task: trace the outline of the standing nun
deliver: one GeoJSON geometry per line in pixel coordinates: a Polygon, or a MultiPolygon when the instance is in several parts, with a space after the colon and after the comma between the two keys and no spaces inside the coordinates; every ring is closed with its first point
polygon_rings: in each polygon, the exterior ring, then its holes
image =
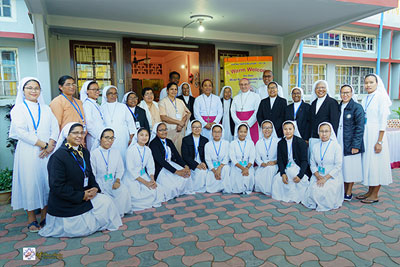
{"type": "Polygon", "coordinates": [[[309,140],[310,146],[308,147],[312,148],[314,143],[317,143],[319,139],[318,131],[318,127],[320,123],[325,122],[329,122],[333,126],[335,134],[337,133],[339,122],[340,115],[340,111],[338,103],[335,99],[329,96],[329,90],[328,83],[324,80],[317,80],[313,85],[312,97],[311,101],[312,101],[309,117],[310,116],[311,137],[309,140]]]}
{"type": "Polygon", "coordinates": [[[190,169],[183,160],[179,154],[173,142],[167,138],[167,127],[165,123],[161,122],[154,125],[149,146],[152,151],[155,163],[155,176],[158,183],[163,187],[166,192],[167,199],[172,199],[184,194],[192,194],[192,182],[190,169]]]}
{"type": "Polygon", "coordinates": [[[278,163],[279,173],[275,176],[272,188],[272,198],[278,200],[288,202],[294,202],[299,203],[303,198],[309,182],[306,173],[308,166],[308,162],[307,143],[298,136],[298,132],[295,127],[295,122],[291,121],[284,121],[283,126],[284,138],[279,141],[278,146],[277,159],[278,163]]]}
{"type": "Polygon", "coordinates": [[[91,151],[93,146],[97,141],[97,137],[100,136],[102,129],[105,127],[104,122],[104,117],[100,107],[97,102],[100,93],[99,86],[96,81],[86,81],[82,86],[80,93],[80,99],[83,103],[83,107],[86,119],[86,124],[88,133],[86,137],[86,146],[89,151],[91,151]]]}
{"type": "Polygon", "coordinates": [[[155,165],[151,149],[147,146],[150,135],[146,128],[140,128],[136,136],[137,142],[132,142],[127,151],[127,169],[124,176],[123,181],[128,187],[131,194],[131,206],[133,211],[137,211],[155,207],[160,207],[163,202],[168,200],[162,186],[155,181],[155,165]]]}
{"type": "Polygon", "coordinates": [[[309,208],[319,211],[327,211],[333,209],[337,209],[342,206],[344,198],[344,194],[342,170],[342,149],[337,140],[332,125],[326,122],[319,124],[319,128],[320,141],[315,144],[311,149],[311,170],[313,174],[302,201],[302,204],[309,208]]]}
{"type": "Polygon", "coordinates": [[[222,103],[223,111],[223,115],[221,121],[221,123],[225,129],[227,129],[224,133],[224,134],[223,138],[229,142],[231,142],[233,139],[234,132],[235,128],[235,124],[232,118],[230,110],[231,110],[232,100],[232,88],[229,86],[224,86],[221,91],[220,98],[222,103]]]}
{"type": "Polygon", "coordinates": [[[388,142],[385,133],[387,122],[387,118],[390,114],[391,101],[384,86],[382,79],[377,74],[368,74],[364,80],[364,87],[368,94],[363,100],[362,103],[365,113],[365,126],[364,137],[365,151],[362,156],[363,168],[363,184],[370,187],[367,193],[357,197],[362,203],[369,204],[375,203],[379,201],[378,195],[381,185],[389,185],[392,181],[392,176],[390,164],[390,158],[388,142]]]}
{"type": "Polygon", "coordinates": [[[262,136],[256,145],[256,155],[255,162],[257,163],[258,167],[255,173],[255,187],[254,191],[263,193],[267,195],[271,195],[272,186],[273,180],[278,171],[277,158],[277,147],[280,140],[277,136],[275,131],[273,121],[266,120],[261,123],[262,132],[262,136]]]}
{"type": "Polygon", "coordinates": [[[28,217],[28,230],[31,232],[37,232],[40,228],[44,226],[49,192],[48,175],[47,169],[48,157],[54,150],[59,131],[58,123],[49,106],[44,103],[39,80],[32,77],[27,77],[22,79],[19,83],[15,104],[11,111],[11,123],[9,137],[18,140],[14,156],[11,205],[14,210],[23,209],[27,211],[28,217]],[[41,208],[41,221],[39,227],[34,211],[41,208]]]}
{"type": "Polygon", "coordinates": [[[125,104],[132,117],[134,120],[136,129],[145,128],[150,132],[150,128],[148,120],[147,121],[146,111],[142,108],[137,105],[138,103],[138,97],[135,92],[131,91],[124,95],[122,103],[125,104]]]}
{"type": "Polygon", "coordinates": [[[103,194],[110,196],[114,201],[115,205],[118,209],[121,217],[125,214],[131,212],[131,206],[130,193],[127,187],[124,183],[121,183],[121,179],[124,174],[124,163],[120,153],[118,150],[112,147],[115,139],[114,134],[114,130],[110,128],[106,128],[101,131],[98,138],[99,146],[92,151],[90,156],[92,169],[93,173],[100,188],[103,194]]]}
{"type": "Polygon", "coordinates": [[[204,148],[208,140],[208,139],[201,135],[202,126],[200,121],[196,120],[191,122],[191,133],[182,139],[182,157],[183,159],[192,171],[192,186],[193,192],[198,193],[202,193],[206,192],[206,179],[208,174],[208,170],[205,161],[205,157],[204,148]]]}
{"type": "Polygon", "coordinates": [[[294,102],[286,107],[285,115],[285,119],[295,121],[298,130],[300,134],[302,139],[308,142],[311,133],[310,126],[310,112],[311,106],[303,101],[304,93],[302,88],[298,87],[294,87],[291,91],[291,95],[294,102]]]}
{"type": "Polygon", "coordinates": [[[112,231],[117,230],[122,224],[118,211],[113,201],[109,196],[102,194],[91,169],[90,156],[88,150],[83,147],[84,129],[81,123],[72,122],[63,127],[57,142],[56,150],[50,158],[48,165],[49,180],[50,190],[48,204],[48,213],[46,217],[46,226],[39,231],[39,235],[46,237],[76,237],[89,235],[97,231],[108,230],[112,231]]]}
{"type": "Polygon", "coordinates": [[[344,189],[345,191],[344,200],[351,201],[352,197],[352,188],[355,182],[362,182],[362,171],[363,173],[361,153],[364,153],[364,145],[363,141],[364,129],[364,124],[365,120],[364,111],[361,105],[356,102],[357,100],[354,94],[354,88],[350,85],[343,85],[340,90],[342,101],[340,105],[341,111],[338,133],[338,141],[343,149],[343,164],[342,171],[344,183],[344,189]],[[354,96],[355,100],[352,100],[354,96]]]}
{"type": "Polygon", "coordinates": [[[203,127],[203,136],[209,139],[211,138],[211,129],[212,125],[219,123],[222,117],[223,113],[222,105],[219,99],[216,95],[212,94],[213,88],[213,84],[211,80],[205,79],[201,85],[202,90],[202,94],[196,98],[194,105],[194,112],[195,118],[201,122],[203,127]]]}
{"type": "Polygon", "coordinates": [[[182,96],[178,94],[177,98],[182,100],[188,109],[191,113],[190,121],[192,121],[195,119],[194,114],[194,105],[195,99],[192,95],[191,87],[189,83],[185,82],[183,82],[180,86],[178,91],[182,92],[182,96]]]}
{"type": "Polygon", "coordinates": [[[116,86],[108,86],[103,89],[102,96],[102,102],[101,109],[104,115],[105,126],[114,129],[116,138],[114,144],[114,148],[118,150],[121,154],[122,158],[125,160],[126,151],[133,137],[137,130],[136,129],[134,120],[124,104],[118,102],[118,92],[116,86]]]}
{"type": "Polygon", "coordinates": [[[229,163],[229,142],[223,139],[224,133],[224,127],[220,124],[214,124],[211,129],[212,135],[211,139],[205,146],[205,157],[206,163],[210,171],[207,176],[206,181],[206,191],[209,193],[214,193],[222,191],[231,192],[230,184],[226,185],[224,181],[229,181],[230,168],[229,163]]]}
{"type": "Polygon", "coordinates": [[[254,188],[254,167],[253,167],[255,159],[255,148],[250,136],[250,130],[247,124],[242,123],[237,126],[235,133],[235,140],[230,143],[230,151],[231,167],[229,181],[231,183],[232,193],[240,193],[251,194],[254,188]]]}

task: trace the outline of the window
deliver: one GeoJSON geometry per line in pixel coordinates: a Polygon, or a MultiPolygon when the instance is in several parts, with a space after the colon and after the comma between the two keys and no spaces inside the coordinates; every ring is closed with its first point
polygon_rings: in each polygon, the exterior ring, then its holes
{"type": "MultiPolygon", "coordinates": [[[[319,80],[326,80],[326,65],[322,64],[303,64],[302,75],[301,87],[304,91],[304,95],[311,95],[313,83],[319,80]]],[[[298,63],[290,65],[289,72],[289,83],[288,94],[290,97],[290,92],[293,87],[297,86],[298,63]]]]}
{"type": "Polygon", "coordinates": [[[114,84],[115,85],[114,71],[115,67],[115,43],[99,43],[70,41],[71,51],[71,55],[73,62],[74,71],[77,82],[77,85],[80,90],[84,82],[88,80],[96,80],[99,85],[100,89],[102,89],[106,86],[114,84]]]}
{"type": "Polygon", "coordinates": [[[17,91],[17,83],[18,79],[17,66],[17,49],[0,49],[0,96],[15,96],[17,91]]]}
{"type": "Polygon", "coordinates": [[[11,4],[11,0],[0,0],[0,17],[2,17],[11,18],[12,16],[12,11],[11,13],[12,8],[11,4]]]}
{"type": "Polygon", "coordinates": [[[351,49],[360,50],[374,51],[374,40],[372,37],[368,37],[364,36],[347,34],[343,34],[342,37],[342,44],[343,48],[351,49]]]}
{"type": "Polygon", "coordinates": [[[312,36],[306,39],[304,39],[304,45],[313,46],[317,46],[317,36],[315,35],[316,36],[312,36]]]}
{"type": "Polygon", "coordinates": [[[339,95],[340,87],[344,84],[348,84],[352,85],[356,94],[366,94],[366,91],[364,89],[364,84],[363,80],[366,75],[375,72],[375,70],[373,67],[353,66],[339,66],[339,65],[335,67],[336,79],[336,88],[335,92],[338,96],[339,95]]]}
{"type": "Polygon", "coordinates": [[[319,33],[318,44],[319,46],[328,47],[339,47],[340,38],[340,34],[332,33],[321,33],[320,35],[319,33]]]}

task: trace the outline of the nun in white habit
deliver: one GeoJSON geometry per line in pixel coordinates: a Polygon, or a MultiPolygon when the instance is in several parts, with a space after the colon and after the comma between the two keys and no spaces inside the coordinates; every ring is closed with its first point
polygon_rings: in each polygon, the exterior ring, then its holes
{"type": "Polygon", "coordinates": [[[132,116],[124,104],[118,102],[118,92],[116,86],[108,86],[103,89],[102,96],[102,102],[101,109],[104,115],[105,127],[108,127],[114,129],[116,138],[113,146],[120,152],[123,159],[125,160],[126,151],[133,137],[137,130],[135,124],[134,120],[132,116]]]}
{"type": "Polygon", "coordinates": [[[231,192],[230,184],[226,187],[225,181],[229,180],[230,169],[229,162],[229,142],[223,139],[224,131],[224,127],[220,124],[214,124],[211,129],[212,134],[211,139],[205,146],[205,159],[207,166],[209,170],[208,174],[206,178],[206,192],[211,193],[221,192],[222,191],[227,192],[231,192]]]}
{"type": "Polygon", "coordinates": [[[105,126],[104,121],[104,117],[100,107],[97,102],[97,99],[99,96],[100,91],[97,82],[91,80],[85,82],[82,86],[80,93],[80,100],[82,101],[84,110],[85,116],[86,125],[88,133],[86,137],[86,145],[88,150],[91,151],[93,146],[97,143],[97,137],[100,136],[102,130],[105,126]]]}
{"type": "Polygon", "coordinates": [[[334,130],[331,124],[327,122],[323,122],[318,126],[320,139],[311,149],[311,163],[310,161],[311,171],[313,174],[302,201],[302,204],[309,208],[319,211],[326,211],[341,207],[344,199],[344,192],[342,170],[342,158],[343,156],[341,147],[337,141],[334,130]]]}
{"type": "Polygon", "coordinates": [[[234,131],[234,125],[235,125],[231,115],[230,108],[231,110],[232,100],[233,102],[232,97],[233,93],[232,92],[232,88],[229,86],[224,86],[221,91],[220,96],[223,108],[222,124],[224,128],[225,129],[223,138],[229,142],[233,141],[233,136],[232,132],[234,131]]]}
{"type": "Polygon", "coordinates": [[[15,105],[11,111],[11,123],[9,137],[18,140],[14,156],[11,205],[14,210],[21,209],[27,210],[28,214],[29,230],[36,233],[40,228],[37,222],[33,211],[37,209],[42,209],[41,222],[45,219],[49,190],[47,166],[49,154],[51,155],[55,147],[55,141],[57,140],[59,132],[58,123],[49,106],[44,103],[39,80],[32,77],[26,77],[19,82],[15,105]]]}
{"type": "Polygon", "coordinates": [[[304,194],[309,183],[307,174],[305,174],[308,167],[308,159],[307,146],[304,140],[299,137],[300,135],[296,129],[294,121],[285,121],[283,124],[284,137],[278,143],[278,147],[277,158],[279,171],[274,178],[272,186],[272,198],[278,200],[288,202],[294,202],[299,203],[304,198],[304,194]]]}
{"type": "Polygon", "coordinates": [[[235,140],[230,143],[230,153],[231,167],[229,179],[226,183],[231,183],[231,193],[240,193],[251,194],[254,188],[254,167],[253,167],[255,159],[255,148],[254,144],[251,139],[248,125],[245,123],[241,123],[236,126],[235,132],[235,140]]]}
{"type": "Polygon", "coordinates": [[[131,212],[131,208],[130,193],[127,186],[123,183],[120,182],[124,174],[124,163],[119,151],[112,147],[115,138],[114,135],[114,130],[110,128],[105,128],[100,133],[98,137],[99,146],[93,149],[90,156],[91,161],[92,171],[103,194],[110,196],[114,201],[116,207],[118,208],[120,216],[122,217],[126,214],[131,212]]]}
{"type": "Polygon", "coordinates": [[[136,136],[135,135],[136,142],[132,142],[127,151],[127,169],[124,176],[123,181],[128,187],[130,192],[132,210],[135,211],[143,210],[149,208],[156,207],[160,207],[162,203],[168,200],[165,192],[162,186],[155,181],[155,165],[151,149],[146,144],[148,143],[150,135],[148,131],[144,128],[140,128],[136,136]]]}
{"type": "Polygon", "coordinates": [[[278,171],[277,158],[277,147],[280,140],[277,136],[274,127],[273,122],[269,120],[266,120],[261,123],[262,134],[260,139],[256,145],[256,156],[255,161],[258,166],[255,172],[255,187],[254,191],[263,193],[267,195],[271,195],[272,187],[273,180],[278,171]]]}

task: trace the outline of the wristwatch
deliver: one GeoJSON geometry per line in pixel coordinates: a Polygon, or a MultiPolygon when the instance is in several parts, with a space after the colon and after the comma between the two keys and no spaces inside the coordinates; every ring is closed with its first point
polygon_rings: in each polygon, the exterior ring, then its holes
{"type": "Polygon", "coordinates": [[[382,141],[378,141],[377,144],[382,145],[384,143],[382,141]]]}
{"type": "Polygon", "coordinates": [[[46,150],[48,147],[48,143],[46,141],[46,144],[44,148],[46,150]]]}

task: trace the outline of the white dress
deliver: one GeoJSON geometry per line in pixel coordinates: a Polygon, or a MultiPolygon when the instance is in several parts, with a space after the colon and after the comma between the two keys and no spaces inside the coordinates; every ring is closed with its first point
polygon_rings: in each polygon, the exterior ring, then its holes
{"type": "Polygon", "coordinates": [[[278,166],[277,164],[270,166],[265,167],[261,167],[261,163],[266,163],[270,161],[277,161],[277,147],[279,139],[271,136],[267,140],[263,137],[257,142],[256,147],[256,156],[255,161],[258,166],[255,172],[255,186],[254,191],[263,193],[271,196],[272,186],[273,180],[278,171],[278,166]]]}
{"type": "Polygon", "coordinates": [[[120,186],[118,189],[112,189],[113,184],[117,178],[122,179],[124,172],[124,164],[121,156],[118,150],[111,148],[107,150],[101,147],[97,147],[94,151],[91,152],[91,161],[92,171],[100,188],[102,193],[108,195],[113,199],[121,217],[125,214],[131,212],[131,208],[130,193],[127,186],[121,181],[120,186]]]}
{"type": "MultiPolygon", "coordinates": [[[[362,173],[363,173],[361,153],[359,153],[354,155],[350,155],[344,156],[342,151],[343,158],[342,169],[343,178],[344,182],[348,183],[357,182],[361,182],[362,180],[362,173]]],[[[339,143],[343,150],[344,145],[343,142],[343,118],[344,110],[347,105],[347,102],[346,104],[342,104],[341,109],[341,114],[339,123],[338,134],[337,138],[339,143]]]]}
{"type": "Polygon", "coordinates": [[[317,171],[323,176],[328,174],[332,176],[331,178],[327,180],[323,187],[319,187],[317,184],[317,179],[314,174],[312,176],[308,187],[302,200],[302,204],[309,208],[319,211],[326,211],[341,207],[344,199],[344,191],[342,171],[342,160],[343,154],[341,146],[336,142],[332,141],[322,142],[321,141],[312,147],[310,167],[313,174],[317,171]],[[325,175],[323,172],[323,168],[325,168],[325,175]],[[321,154],[323,158],[323,162],[321,159],[321,154]]]}
{"type": "MultiPolygon", "coordinates": [[[[254,143],[249,139],[242,141],[236,139],[230,143],[230,151],[231,167],[229,179],[229,183],[231,183],[231,193],[242,193],[251,194],[254,188],[254,172],[255,150],[254,143]],[[249,162],[253,165],[249,168],[249,176],[243,176],[241,169],[234,165],[238,163],[243,166],[247,166],[249,162]]],[[[228,181],[225,182],[228,183],[228,181]]]]}
{"type": "Polygon", "coordinates": [[[222,124],[224,128],[225,129],[223,138],[227,141],[230,142],[233,140],[233,137],[231,133],[230,118],[230,105],[231,101],[233,101],[232,99],[226,100],[227,99],[223,99],[224,103],[223,108],[223,113],[222,124]]]}
{"type": "Polygon", "coordinates": [[[230,169],[229,162],[229,142],[225,140],[222,140],[217,142],[213,141],[209,141],[205,146],[205,160],[208,167],[209,171],[206,178],[206,192],[210,193],[214,193],[223,191],[226,192],[226,191],[231,192],[231,187],[226,185],[225,181],[229,180],[230,169]],[[214,173],[213,173],[211,169],[218,168],[219,164],[224,164],[221,171],[221,180],[216,180],[214,173]]]}
{"type": "Polygon", "coordinates": [[[37,233],[44,237],[76,237],[87,236],[97,231],[107,230],[112,231],[118,230],[119,227],[123,225],[117,209],[111,197],[104,194],[98,193],[91,201],[93,208],[85,213],[71,217],[59,217],[53,216],[47,213],[46,218],[46,226],[37,233]]]}
{"type": "MultiPolygon", "coordinates": [[[[23,103],[15,105],[11,112],[10,138],[18,140],[14,156],[11,205],[14,210],[21,209],[31,211],[39,208],[42,209],[47,205],[49,190],[47,165],[50,155],[42,159],[39,158],[40,148],[34,145],[38,139],[48,143],[50,139],[57,140],[59,132],[58,123],[49,106],[40,104],[41,114],[39,125],[36,133],[27,107],[23,103]]],[[[37,125],[38,119],[38,104],[25,100],[31,112],[35,122],[37,125]]]]}
{"type": "MultiPolygon", "coordinates": [[[[290,161],[290,167],[286,166],[285,172],[288,178],[288,184],[283,184],[282,177],[279,172],[275,175],[274,180],[272,186],[272,198],[278,200],[286,202],[292,202],[299,203],[304,197],[304,195],[309,183],[307,175],[304,175],[299,183],[295,183],[293,180],[294,177],[297,176],[301,168],[294,162],[292,153],[288,152],[288,166],[290,161]]],[[[289,152],[291,149],[293,138],[287,142],[287,146],[289,152]]]]}
{"type": "Polygon", "coordinates": [[[121,153],[122,158],[125,160],[126,150],[127,150],[130,136],[130,134],[135,134],[137,130],[136,129],[134,120],[132,116],[126,107],[126,105],[117,102],[111,103],[107,102],[100,107],[104,115],[105,126],[114,129],[114,134],[116,138],[112,147],[116,149],[121,153]]]}
{"type": "MultiPolygon", "coordinates": [[[[202,193],[206,192],[206,181],[208,174],[210,171],[208,169],[204,170],[196,168],[195,170],[191,170],[192,182],[192,191],[195,193],[202,193]]],[[[194,137],[193,135],[193,140],[195,141],[194,145],[198,147],[198,145],[200,141],[200,137],[194,137]]],[[[195,161],[199,164],[201,163],[200,154],[201,153],[197,153],[197,155],[194,159],[194,161],[195,161]]]]}
{"type": "Polygon", "coordinates": [[[389,185],[392,181],[392,176],[390,164],[390,156],[387,138],[387,134],[384,134],[382,147],[382,151],[378,154],[374,152],[374,147],[378,140],[379,135],[379,131],[386,131],[387,118],[390,113],[389,107],[381,105],[384,103],[384,95],[376,91],[369,95],[368,103],[370,103],[366,109],[367,97],[363,98],[362,105],[366,112],[365,117],[367,121],[365,125],[364,138],[365,151],[362,156],[363,168],[363,185],[368,186],[389,185]]]}
{"type": "Polygon", "coordinates": [[[212,138],[211,131],[203,127],[208,123],[211,122],[219,123],[221,120],[223,114],[223,110],[221,101],[219,97],[213,94],[211,94],[207,97],[204,93],[196,98],[193,107],[195,119],[199,120],[203,126],[202,133],[203,136],[210,140],[212,138]]]}
{"type": "MultiPolygon", "coordinates": [[[[171,172],[165,168],[162,168],[157,178],[157,182],[162,186],[166,194],[167,201],[169,200],[182,195],[187,194],[193,194],[192,187],[193,189],[192,181],[192,177],[185,178],[171,172]]],[[[167,146],[167,160],[169,164],[178,170],[184,169],[179,165],[171,160],[171,150],[169,146],[167,146]]]]}
{"type": "Polygon", "coordinates": [[[83,102],[83,107],[85,115],[85,120],[87,128],[88,133],[86,137],[86,145],[88,150],[91,151],[93,147],[97,142],[97,139],[100,135],[105,126],[103,117],[104,117],[100,107],[95,100],[88,98],[83,102]]]}
{"type": "Polygon", "coordinates": [[[162,186],[157,182],[157,189],[150,189],[136,179],[140,177],[148,182],[152,180],[149,175],[154,175],[155,170],[153,157],[150,149],[147,145],[143,147],[136,143],[136,144],[130,146],[127,151],[127,169],[124,176],[123,181],[129,188],[131,200],[131,207],[133,211],[143,210],[149,208],[156,207],[160,207],[162,202],[167,201],[166,195],[162,186]]]}

